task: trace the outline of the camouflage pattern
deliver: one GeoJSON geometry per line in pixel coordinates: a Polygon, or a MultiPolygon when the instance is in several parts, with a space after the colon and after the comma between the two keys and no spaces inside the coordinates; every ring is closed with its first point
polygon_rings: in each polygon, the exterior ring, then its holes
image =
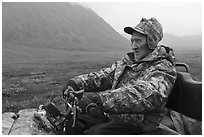
{"type": "Polygon", "coordinates": [[[128,53],[122,60],[116,62],[109,68],[105,68],[99,71],[88,74],[80,75],[70,80],[76,83],[78,90],[82,89],[86,92],[94,92],[100,96],[102,100],[103,104],[103,111],[111,118],[118,118],[118,119],[129,123],[133,125],[142,127],[145,130],[151,130],[159,126],[160,122],[167,99],[173,87],[174,83],[176,79],[176,71],[174,65],[175,61],[174,57],[173,50],[167,47],[163,46],[157,46],[153,52],[141,60],[137,62],[134,58],[134,53],[132,52],[128,53]]]}

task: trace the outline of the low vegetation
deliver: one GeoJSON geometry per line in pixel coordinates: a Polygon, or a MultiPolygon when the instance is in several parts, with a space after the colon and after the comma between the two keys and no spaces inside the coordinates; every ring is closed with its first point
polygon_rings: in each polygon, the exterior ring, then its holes
{"type": "MultiPolygon", "coordinates": [[[[115,61],[120,58],[115,56],[116,57],[102,57],[104,58],[96,57],[91,60],[85,58],[83,59],[77,59],[71,62],[69,59],[65,60],[56,60],[45,62],[47,61],[24,63],[11,63],[3,64],[2,75],[3,78],[2,83],[2,112],[9,112],[7,111],[17,112],[21,109],[26,108],[37,108],[40,104],[44,104],[50,101],[53,97],[58,97],[58,101],[60,101],[61,91],[63,87],[69,79],[80,74],[87,73],[100,70],[100,68],[107,67],[111,65],[115,61]]],[[[183,62],[187,63],[190,67],[190,72],[194,80],[201,81],[202,79],[202,64],[201,66],[202,57],[201,50],[192,52],[192,51],[185,51],[185,53],[177,53],[176,57],[178,62],[183,62]]]]}

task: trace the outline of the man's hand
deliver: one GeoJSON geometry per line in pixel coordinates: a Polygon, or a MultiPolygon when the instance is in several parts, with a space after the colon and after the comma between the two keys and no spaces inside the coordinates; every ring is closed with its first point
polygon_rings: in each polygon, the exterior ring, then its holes
{"type": "Polygon", "coordinates": [[[67,86],[69,87],[63,92],[63,98],[67,98],[72,97],[72,96],[77,97],[78,101],[79,100],[83,97],[84,90],[75,91],[71,86],[67,86]]]}
{"type": "Polygon", "coordinates": [[[84,95],[85,96],[90,99],[93,103],[96,103],[99,108],[102,108],[102,100],[99,94],[98,93],[90,92],[85,92],[84,95]]]}
{"type": "Polygon", "coordinates": [[[99,109],[102,109],[102,102],[99,94],[91,92],[85,92],[83,96],[79,102],[79,105],[82,109],[83,110],[86,112],[91,108],[96,107],[99,109]]]}
{"type": "MultiPolygon", "coordinates": [[[[100,96],[98,94],[94,93],[89,93],[89,95],[88,96],[84,95],[81,99],[78,104],[80,108],[81,108],[83,113],[87,113],[89,116],[98,118],[101,117],[106,118],[106,117],[101,109],[102,108],[98,106],[98,102],[100,102],[96,96],[100,96]],[[92,99],[90,98],[93,97],[92,99]],[[92,95],[94,96],[91,96],[92,95]]],[[[100,106],[102,104],[101,102],[100,106]]]]}

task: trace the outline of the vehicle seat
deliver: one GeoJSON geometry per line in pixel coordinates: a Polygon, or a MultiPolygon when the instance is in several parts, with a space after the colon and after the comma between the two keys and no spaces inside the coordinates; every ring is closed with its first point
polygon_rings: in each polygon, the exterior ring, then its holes
{"type": "Polygon", "coordinates": [[[196,119],[197,120],[202,121],[202,82],[195,81],[192,79],[190,74],[186,72],[177,72],[177,78],[173,89],[168,99],[168,101],[166,107],[173,110],[192,118],[196,119]]]}

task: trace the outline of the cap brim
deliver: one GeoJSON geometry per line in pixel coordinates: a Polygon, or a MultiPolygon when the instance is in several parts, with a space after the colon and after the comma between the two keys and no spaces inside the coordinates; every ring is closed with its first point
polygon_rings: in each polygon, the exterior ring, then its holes
{"type": "Polygon", "coordinates": [[[132,35],[132,33],[136,31],[137,32],[142,33],[140,34],[145,34],[142,30],[135,28],[129,27],[125,27],[124,30],[125,32],[131,35],[132,35]]]}

